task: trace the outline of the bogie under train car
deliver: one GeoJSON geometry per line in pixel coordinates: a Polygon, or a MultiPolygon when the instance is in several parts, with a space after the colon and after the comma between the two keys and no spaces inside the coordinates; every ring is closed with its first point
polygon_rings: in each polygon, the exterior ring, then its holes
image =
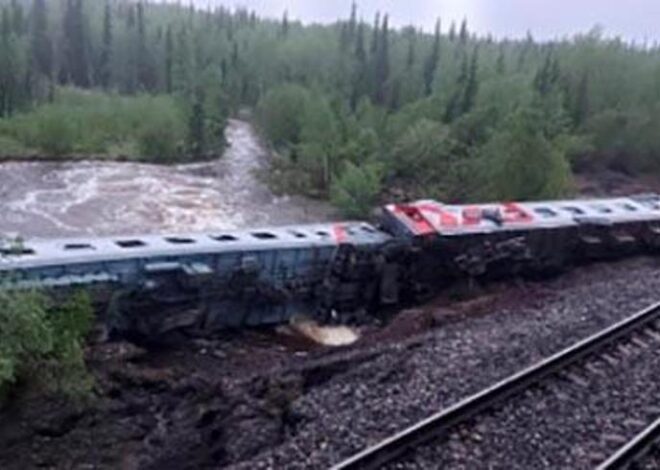
{"type": "Polygon", "coordinates": [[[471,205],[447,205],[432,201],[388,205],[380,211],[378,227],[362,222],[324,224],[210,234],[118,237],[84,239],[40,240],[0,245],[0,287],[6,289],[40,288],[57,292],[83,287],[90,290],[106,313],[102,317],[110,330],[121,335],[152,339],[176,330],[198,335],[233,327],[267,325],[289,321],[294,315],[305,315],[322,321],[366,311],[377,313],[379,307],[419,301],[456,279],[535,274],[560,270],[579,262],[660,250],[660,195],[646,195],[627,198],[471,205]]]}

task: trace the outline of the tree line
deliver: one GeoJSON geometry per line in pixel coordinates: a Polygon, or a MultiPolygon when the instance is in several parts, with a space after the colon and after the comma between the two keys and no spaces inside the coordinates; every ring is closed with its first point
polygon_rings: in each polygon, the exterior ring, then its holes
{"type": "Polygon", "coordinates": [[[571,173],[593,166],[606,166],[633,174],[660,169],[660,48],[605,37],[599,29],[567,39],[540,42],[529,35],[523,40],[497,39],[472,33],[468,23],[444,24],[441,11],[434,31],[427,33],[414,27],[392,28],[387,13],[365,20],[354,3],[346,18],[330,25],[304,25],[288,18],[266,19],[244,9],[198,9],[189,6],[122,0],[0,0],[0,115],[7,117],[53,102],[56,88],[73,87],[126,95],[161,94],[173,96],[185,111],[187,150],[200,155],[221,135],[226,116],[245,106],[255,109],[257,121],[278,154],[273,183],[310,194],[331,198],[349,211],[362,212],[380,194],[389,198],[423,196],[459,201],[480,198],[551,198],[571,191],[571,173]]]}

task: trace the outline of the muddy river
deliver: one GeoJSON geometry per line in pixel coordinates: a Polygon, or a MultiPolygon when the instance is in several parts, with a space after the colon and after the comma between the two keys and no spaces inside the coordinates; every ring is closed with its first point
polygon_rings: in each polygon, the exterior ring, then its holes
{"type": "Polygon", "coordinates": [[[85,162],[15,162],[0,164],[0,235],[11,236],[20,235],[25,238],[63,236],[107,235],[164,232],[200,232],[262,226],[273,226],[328,220],[336,217],[330,207],[325,204],[299,197],[276,197],[257,176],[268,168],[268,152],[249,123],[231,119],[226,131],[228,147],[222,158],[208,163],[168,166],[134,163],[89,161],[85,162]]]}

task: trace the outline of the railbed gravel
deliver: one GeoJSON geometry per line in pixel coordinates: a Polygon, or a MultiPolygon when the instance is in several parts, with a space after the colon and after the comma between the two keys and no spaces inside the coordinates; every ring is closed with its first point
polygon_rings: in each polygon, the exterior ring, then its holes
{"type": "Polygon", "coordinates": [[[435,441],[419,448],[395,464],[388,466],[390,470],[406,470],[436,468],[469,469],[482,468],[503,469],[556,468],[591,469],[603,462],[620,447],[635,436],[660,415],[657,398],[660,394],[660,337],[652,338],[641,334],[636,337],[641,343],[623,342],[608,351],[608,360],[592,359],[576,364],[567,374],[557,374],[543,380],[541,384],[481,414],[452,432],[447,438],[435,441]]]}
{"type": "Polygon", "coordinates": [[[660,442],[658,442],[639,462],[637,467],[641,470],[660,470],[660,442]]]}
{"type": "Polygon", "coordinates": [[[543,283],[522,285],[516,302],[504,303],[486,314],[462,319],[422,334],[417,341],[406,341],[383,350],[374,357],[307,389],[290,407],[287,426],[279,446],[266,449],[252,458],[233,465],[235,469],[285,468],[290,469],[326,468],[433,413],[615,322],[660,300],[660,265],[656,259],[641,258],[618,262],[588,266],[543,283]]]}

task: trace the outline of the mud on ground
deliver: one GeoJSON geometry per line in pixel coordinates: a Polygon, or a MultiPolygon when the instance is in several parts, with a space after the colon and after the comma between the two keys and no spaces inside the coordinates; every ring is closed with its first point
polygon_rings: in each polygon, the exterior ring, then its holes
{"type": "MultiPolygon", "coordinates": [[[[391,383],[397,391],[408,376],[425,372],[407,369],[405,357],[413,351],[420,355],[426,348],[432,354],[444,329],[465,330],[467,336],[481,323],[497,323],[498,312],[541,309],[549,299],[561,298],[564,291],[578,284],[585,293],[607,281],[614,273],[634,279],[642,272],[647,272],[653,260],[628,260],[613,266],[603,264],[583,268],[552,281],[551,286],[544,283],[491,284],[471,299],[457,301],[449,294],[426,306],[398,313],[381,325],[364,326],[361,339],[351,347],[329,348],[271,330],[228,333],[211,339],[190,340],[172,347],[148,351],[127,343],[98,344],[90,346],[87,352],[88,363],[96,380],[95,397],[88,405],[79,406],[54,398],[25,398],[17,400],[0,413],[0,468],[9,470],[29,468],[186,469],[230,467],[260,468],[260,457],[294,445],[313,418],[320,421],[313,426],[323,429],[325,421],[333,416],[309,416],[299,404],[310,400],[325,388],[342,388],[344,395],[329,400],[359,409],[353,394],[361,389],[360,378],[365,370],[371,370],[381,384],[391,383]]],[[[561,336],[565,329],[561,322],[552,328],[552,312],[548,312],[547,334],[561,336]]],[[[297,468],[323,468],[317,459],[304,464],[294,457],[290,464],[297,468]]],[[[311,450],[324,455],[323,442],[311,450]]],[[[498,344],[488,346],[497,355],[498,344]]],[[[475,350],[484,345],[474,344],[475,350]]]]}
{"type": "Polygon", "coordinates": [[[18,398],[0,412],[0,468],[8,470],[30,468],[98,468],[152,469],[216,468],[247,461],[266,449],[277,447],[286,439],[287,430],[296,426],[297,416],[291,404],[308,391],[378,356],[382,349],[422,341],[419,335],[447,322],[459,321],[463,316],[485,313],[488,307],[514,294],[495,286],[494,292],[472,300],[451,305],[449,298],[438,299],[434,305],[398,313],[384,326],[365,326],[362,338],[353,346],[334,348],[318,345],[308,339],[273,330],[230,332],[211,339],[191,339],[181,344],[149,350],[125,342],[93,344],[86,351],[87,361],[96,382],[93,399],[88,403],[78,404],[54,397],[18,398]]]}

